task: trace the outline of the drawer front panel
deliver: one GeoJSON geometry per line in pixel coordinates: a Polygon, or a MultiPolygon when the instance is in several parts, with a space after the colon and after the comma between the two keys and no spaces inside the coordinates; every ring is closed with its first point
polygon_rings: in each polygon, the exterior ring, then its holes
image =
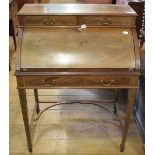
{"type": "Polygon", "coordinates": [[[88,76],[52,76],[54,77],[48,76],[41,76],[37,77],[33,76],[27,76],[29,77],[24,77],[24,86],[27,87],[45,87],[49,88],[56,87],[98,87],[98,88],[103,87],[107,87],[124,86],[130,86],[131,77],[125,76],[88,76]]]}
{"type": "Polygon", "coordinates": [[[20,25],[27,26],[73,26],[77,25],[77,23],[76,16],[21,16],[19,17],[20,25]]]}
{"type": "Polygon", "coordinates": [[[90,25],[95,26],[93,25],[102,26],[112,26],[117,25],[115,26],[122,25],[124,26],[127,25],[131,26],[132,24],[132,17],[119,17],[103,16],[83,16],[81,20],[82,22],[82,24],[90,25]]]}

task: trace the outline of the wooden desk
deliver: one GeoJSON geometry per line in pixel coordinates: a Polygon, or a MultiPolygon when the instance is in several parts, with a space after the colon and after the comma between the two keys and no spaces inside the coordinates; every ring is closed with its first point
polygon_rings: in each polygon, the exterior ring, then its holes
{"type": "MultiPolygon", "coordinates": [[[[122,135],[122,141],[120,147],[120,151],[123,151],[125,147],[125,143],[128,131],[129,123],[133,108],[139,74],[139,51],[135,27],[136,13],[128,6],[118,5],[76,4],[27,4],[19,11],[18,15],[20,24],[20,30],[18,43],[16,72],[17,84],[23,117],[27,139],[29,151],[32,152],[32,142],[31,125],[29,123],[26,94],[25,89],[34,89],[34,93],[36,102],[36,109],[37,116],[33,119],[37,121],[44,111],[53,106],[50,106],[40,111],[37,89],[74,88],[79,89],[83,89],[87,88],[92,89],[129,89],[129,97],[126,116],[124,124],[120,123],[123,130],[122,135]]],[[[118,115],[116,105],[114,107],[114,117],[121,122],[118,115]]],[[[75,101],[64,101],[55,105],[62,104],[71,103],[75,101]]],[[[97,105],[94,101],[84,101],[81,103],[89,103],[97,105]]],[[[114,101],[117,102],[117,97],[114,101]]]]}

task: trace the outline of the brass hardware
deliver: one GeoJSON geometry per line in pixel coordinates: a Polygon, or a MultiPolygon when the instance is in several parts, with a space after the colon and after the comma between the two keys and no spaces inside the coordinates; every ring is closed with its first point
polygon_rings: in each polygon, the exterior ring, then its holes
{"type": "Polygon", "coordinates": [[[55,16],[53,19],[49,18],[50,20],[50,24],[53,25],[56,19],[55,20],[55,16]]]}
{"type": "Polygon", "coordinates": [[[50,87],[54,85],[55,80],[41,80],[41,83],[44,85],[42,86],[50,87]]]}
{"type": "Polygon", "coordinates": [[[53,19],[49,18],[45,19],[47,18],[43,18],[43,21],[49,26],[53,25],[56,19],[55,20],[55,16],[53,19]]]}
{"type": "Polygon", "coordinates": [[[111,24],[111,19],[109,18],[105,18],[107,17],[103,18],[99,20],[102,24],[103,25],[107,25],[111,24]]]}
{"type": "Polygon", "coordinates": [[[109,86],[113,84],[114,82],[114,80],[113,79],[109,80],[102,80],[102,78],[99,82],[103,85],[105,86],[109,86]]]}
{"type": "Polygon", "coordinates": [[[111,18],[105,17],[104,18],[96,19],[94,21],[94,19],[88,22],[94,23],[93,24],[101,22],[100,23],[103,25],[108,25],[112,23],[111,20],[111,18]]]}

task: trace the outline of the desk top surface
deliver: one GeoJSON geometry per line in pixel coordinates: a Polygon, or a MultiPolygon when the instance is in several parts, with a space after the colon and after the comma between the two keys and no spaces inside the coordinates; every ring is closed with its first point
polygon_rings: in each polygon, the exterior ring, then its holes
{"type": "Polygon", "coordinates": [[[137,16],[136,12],[128,5],[122,5],[104,4],[25,4],[22,8],[18,13],[17,15],[105,15],[122,16],[137,16]]]}
{"type": "Polygon", "coordinates": [[[135,61],[134,46],[132,32],[130,28],[88,28],[80,32],[75,28],[25,28],[22,40],[21,53],[21,68],[135,68],[135,61]]]}

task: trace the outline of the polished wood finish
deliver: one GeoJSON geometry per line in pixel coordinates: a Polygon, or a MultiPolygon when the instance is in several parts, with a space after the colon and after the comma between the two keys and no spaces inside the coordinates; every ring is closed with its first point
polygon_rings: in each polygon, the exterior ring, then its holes
{"type": "MultiPolygon", "coordinates": [[[[128,131],[130,119],[131,119],[131,115],[133,111],[133,106],[135,101],[136,93],[136,89],[130,89],[129,91],[128,102],[127,113],[124,124],[123,134],[122,141],[120,145],[120,151],[123,152],[125,148],[125,144],[128,131]]],[[[132,79],[132,84],[137,85],[138,83],[138,79],[136,76],[135,79],[132,79]]]]}
{"type": "Polygon", "coordinates": [[[83,16],[79,17],[73,16],[69,15],[71,16],[31,16],[31,18],[28,17],[30,16],[20,16],[19,19],[21,25],[26,26],[73,26],[81,24],[85,24],[91,26],[104,26],[102,25],[109,26],[127,26],[129,25],[134,26],[134,18],[132,17],[122,17],[104,16],[83,16]]]}
{"type": "MultiPolygon", "coordinates": [[[[28,111],[27,105],[26,92],[24,89],[18,89],[19,97],[21,105],[22,112],[23,118],[25,129],[27,139],[28,147],[29,151],[32,152],[32,141],[30,128],[29,124],[28,111]]],[[[20,83],[20,80],[17,79],[17,83],[20,83]]]]}
{"type": "Polygon", "coordinates": [[[117,5],[105,4],[107,5],[101,4],[32,4],[25,4],[23,8],[18,12],[18,15],[106,15],[111,16],[109,15],[118,16],[137,16],[137,15],[133,9],[127,5],[123,6],[124,5],[117,5]]]}
{"type": "Polygon", "coordinates": [[[99,28],[88,28],[81,33],[77,28],[67,28],[63,29],[53,28],[54,29],[48,28],[49,29],[43,28],[25,28],[24,32],[22,39],[22,44],[21,51],[22,49],[21,62],[21,68],[81,68],[128,68],[132,69],[135,68],[135,60],[134,45],[132,44],[133,40],[132,32],[130,28],[105,28],[107,29],[99,28]],[[53,50],[52,52],[48,52],[52,48],[53,50]],[[113,42],[113,46],[111,46],[111,42],[113,42]],[[91,38],[89,37],[91,32],[91,38]],[[98,46],[98,48],[95,47],[98,46]]]}
{"type": "MultiPolygon", "coordinates": [[[[33,138],[33,151],[32,155],[64,155],[73,154],[82,155],[80,154],[89,155],[96,155],[100,154],[105,155],[109,154],[112,155],[122,155],[122,152],[119,152],[118,147],[119,147],[122,134],[117,126],[117,122],[113,119],[111,115],[103,109],[92,105],[77,104],[76,103],[72,105],[63,105],[55,107],[51,109],[44,113],[37,123],[35,128],[35,132],[33,138]]],[[[12,69],[9,77],[10,81],[9,98],[10,102],[9,103],[9,138],[9,149],[10,155],[28,155],[27,144],[25,134],[25,130],[23,126],[23,120],[19,102],[18,91],[16,88],[16,79],[14,75],[15,67],[15,55],[11,59],[11,65],[12,69]]],[[[94,89],[81,90],[65,89],[51,89],[49,90],[38,90],[39,98],[43,100],[70,100],[77,99],[82,100],[87,98],[92,99],[114,99],[114,94],[112,90],[94,89]]],[[[126,148],[123,155],[144,155],[144,149],[134,120],[132,117],[128,133],[128,137],[126,143],[126,148]]],[[[125,92],[120,90],[119,99],[119,103],[117,106],[123,119],[126,113],[126,109],[127,97],[125,92]]],[[[35,100],[34,101],[33,90],[29,89],[30,90],[26,90],[27,94],[29,119],[30,119],[33,108],[35,100]]],[[[14,54],[14,47],[11,39],[10,46],[10,52],[14,54]]],[[[111,110],[113,103],[109,102],[105,105],[111,110]]],[[[46,104],[40,104],[40,109],[46,107],[46,104]]]]}
{"type": "MultiPolygon", "coordinates": [[[[134,103],[137,85],[137,81],[139,76],[139,54],[137,38],[134,25],[136,14],[129,6],[111,5],[103,5],[69,4],[59,4],[39,5],[33,4],[35,5],[25,5],[18,14],[19,18],[22,16],[47,16],[74,16],[78,19],[77,25],[71,26],[66,25],[62,27],[62,25],[55,26],[39,26],[37,25],[31,26],[20,25],[20,34],[19,41],[20,47],[17,52],[17,63],[16,74],[18,83],[17,86],[18,90],[34,89],[35,97],[35,102],[38,102],[36,89],[42,88],[44,89],[51,88],[79,88],[83,89],[87,88],[122,89],[124,88],[129,89],[129,98],[126,116],[124,123],[122,141],[120,151],[124,150],[126,140],[128,131],[130,118],[134,103]],[[127,17],[132,19],[132,23],[125,26],[122,24],[118,24],[118,26],[112,25],[110,27],[106,25],[100,25],[96,24],[91,26],[87,25],[80,25],[81,19],[87,15],[91,15],[92,17],[99,16],[109,16],[115,19],[115,17],[127,17]]],[[[19,94],[21,99],[21,104],[26,104],[24,92],[19,94]]],[[[28,146],[31,149],[31,138],[27,134],[28,146]]],[[[25,129],[28,133],[30,129],[28,124],[25,125],[25,129]]],[[[28,121],[28,116],[23,113],[23,117],[28,121]]],[[[114,106],[114,114],[119,118],[116,114],[116,106],[114,106]]],[[[40,116],[41,112],[37,115],[40,116]]],[[[116,96],[115,103],[117,100],[116,96]]]]}
{"type": "Polygon", "coordinates": [[[70,87],[80,87],[91,88],[89,87],[96,88],[103,88],[110,87],[108,88],[123,87],[132,86],[136,87],[136,85],[131,85],[131,79],[133,79],[129,76],[91,76],[52,76],[54,77],[48,76],[29,76],[27,77],[21,78],[23,81],[25,89],[26,88],[36,88],[34,87],[41,88],[59,88],[65,87],[63,88],[70,87]]]}
{"type": "MultiPolygon", "coordinates": [[[[75,104],[76,103],[72,105],[63,105],[55,107],[51,109],[44,113],[37,123],[35,128],[35,132],[33,138],[33,151],[32,155],[69,155],[67,154],[75,155],[98,155],[100,154],[105,155],[109,154],[112,155],[122,155],[122,152],[119,152],[118,148],[119,146],[122,134],[117,126],[119,124],[113,119],[112,119],[111,115],[103,109],[92,105],[75,104]]],[[[17,94],[18,92],[16,88],[16,80],[14,76],[15,61],[15,57],[12,57],[11,61],[12,71],[10,71],[10,100],[9,117],[10,115],[9,144],[10,148],[9,149],[10,155],[28,155],[27,144],[25,136],[25,131],[23,126],[23,122],[18,95],[17,94]]],[[[52,100],[73,100],[77,99],[82,100],[87,98],[92,99],[113,99],[114,95],[113,91],[100,89],[101,90],[88,89],[90,90],[79,90],[67,89],[69,90],[61,89],[51,89],[49,90],[38,90],[40,100],[41,99],[52,100]]],[[[128,138],[126,142],[126,148],[123,155],[144,155],[144,152],[137,128],[133,118],[132,118],[128,134],[128,138]]],[[[126,104],[127,100],[126,95],[122,90],[119,96],[119,104],[117,104],[119,111],[122,115],[122,119],[126,113],[126,104]]],[[[29,111],[29,116],[30,118],[33,108],[35,100],[34,102],[33,90],[26,90],[27,94],[28,103],[29,111]]],[[[109,103],[105,105],[111,110],[113,104],[109,103]]],[[[44,108],[46,104],[40,104],[40,109],[44,108]]],[[[10,49],[14,50],[12,42],[11,41],[10,49]]]]}
{"type": "Polygon", "coordinates": [[[134,25],[133,21],[132,23],[133,19],[132,17],[127,17],[129,18],[125,17],[119,17],[107,16],[109,17],[103,16],[83,16],[81,20],[82,20],[82,24],[91,25],[104,25],[109,26],[107,25],[111,26],[112,25],[119,26],[117,25],[121,26],[134,25]]]}
{"type": "Polygon", "coordinates": [[[31,18],[28,17],[30,16],[20,16],[19,20],[20,20],[21,25],[28,26],[61,26],[59,25],[66,26],[72,26],[77,25],[77,20],[75,16],[31,16],[31,18]]]}

